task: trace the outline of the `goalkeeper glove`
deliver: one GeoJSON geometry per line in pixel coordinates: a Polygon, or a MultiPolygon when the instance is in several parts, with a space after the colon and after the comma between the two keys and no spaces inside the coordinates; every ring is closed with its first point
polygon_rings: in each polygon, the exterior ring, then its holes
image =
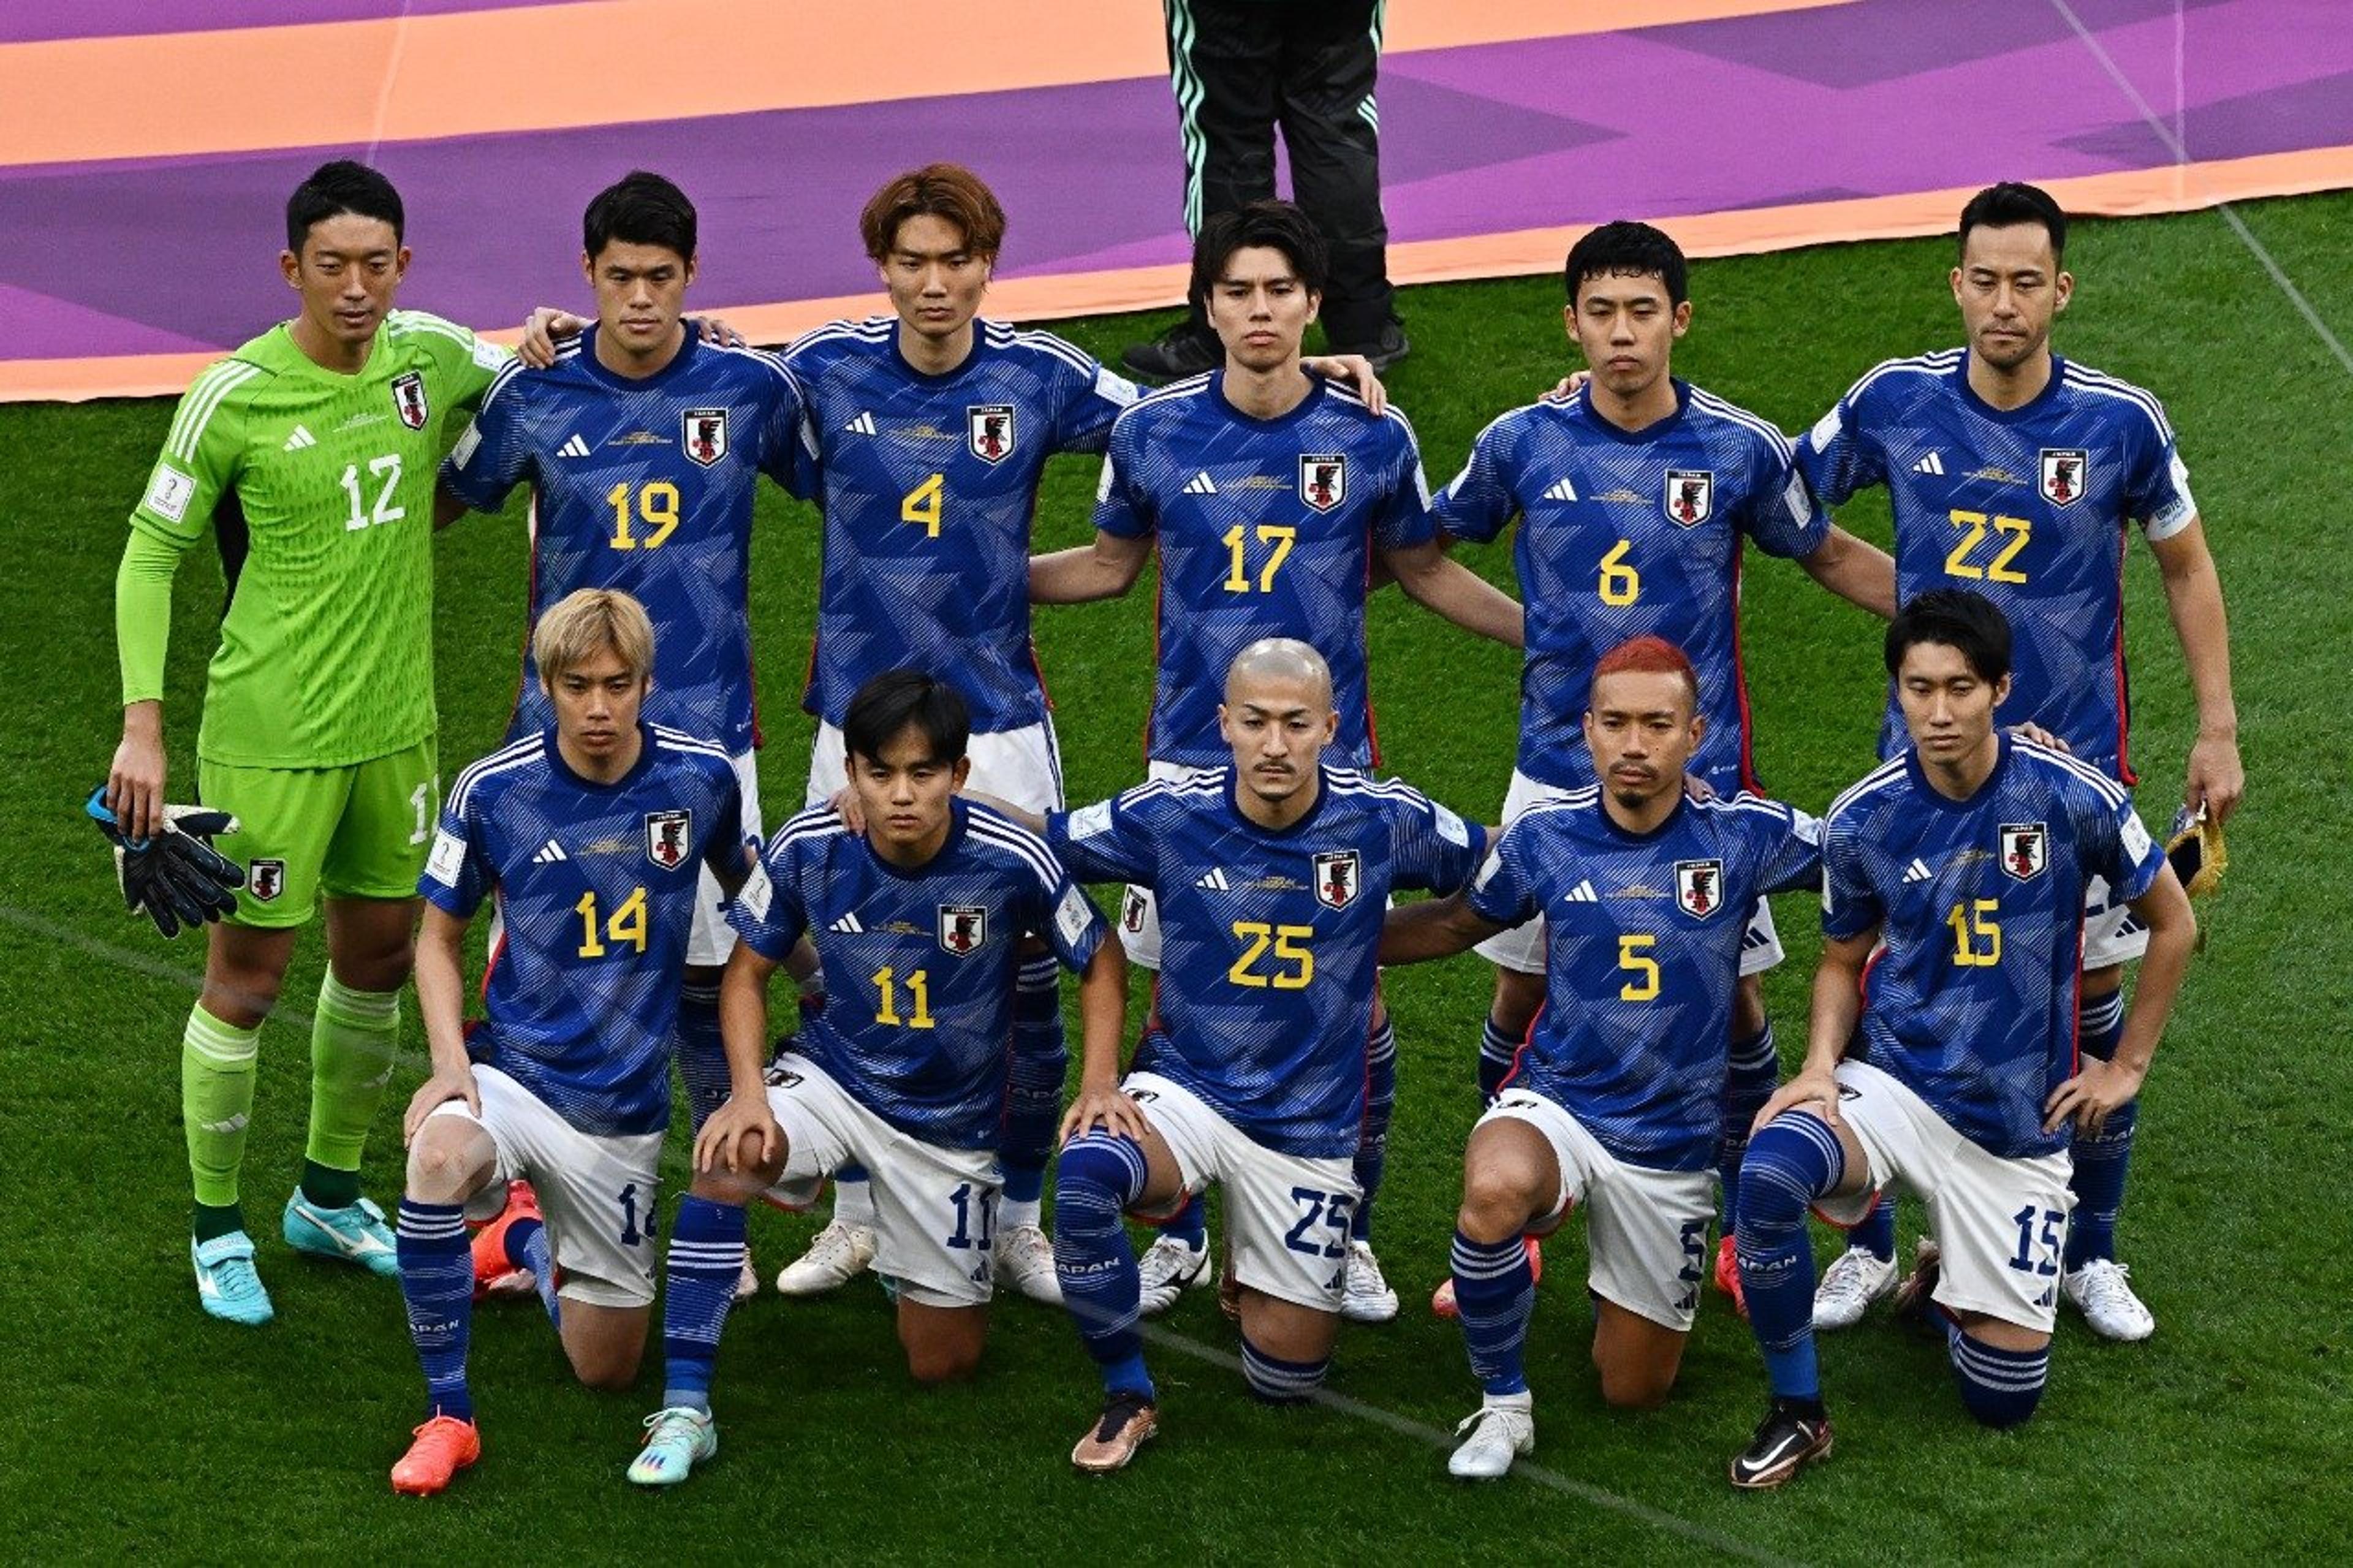
{"type": "Polygon", "coordinates": [[[146,838],[125,836],[104,800],[105,786],[93,790],[84,810],[112,845],[119,885],[128,910],[147,915],[164,937],[173,938],[182,930],[221,919],[236,909],[234,892],[247,882],[243,869],[214,849],[209,840],[216,835],[238,831],[239,822],[227,813],[198,806],[165,805],[163,830],[146,838]]]}
{"type": "Polygon", "coordinates": [[[2166,854],[2187,894],[2195,900],[2215,892],[2230,862],[2221,827],[2202,805],[2193,809],[2186,806],[2178,811],[2166,847],[2166,854]]]}

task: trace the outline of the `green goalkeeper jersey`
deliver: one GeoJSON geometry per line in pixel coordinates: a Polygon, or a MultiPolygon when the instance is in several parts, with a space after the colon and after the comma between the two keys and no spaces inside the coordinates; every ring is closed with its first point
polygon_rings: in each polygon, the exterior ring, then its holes
{"type": "MultiPolygon", "coordinates": [[[[431,536],[437,468],[448,424],[475,409],[507,353],[465,329],[422,312],[393,311],[379,330],[364,369],[347,376],[316,365],[279,325],[206,371],[183,397],[146,492],[131,517],[132,528],[178,552],[215,530],[230,590],[218,647],[211,661],[197,752],[203,760],[243,767],[343,767],[403,750],[434,733],[431,536]]],[[[152,668],[124,626],[125,702],[161,695],[161,637],[156,637],[152,668]]]]}

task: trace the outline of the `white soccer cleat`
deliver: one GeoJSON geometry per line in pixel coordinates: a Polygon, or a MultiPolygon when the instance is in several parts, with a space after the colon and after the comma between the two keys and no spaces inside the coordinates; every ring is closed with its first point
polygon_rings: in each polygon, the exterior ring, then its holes
{"type": "Polygon", "coordinates": [[[779,1272],[776,1283],[778,1293],[790,1297],[812,1297],[840,1288],[872,1265],[878,1246],[871,1226],[849,1225],[837,1219],[828,1224],[813,1237],[807,1251],[779,1272]]]}
{"type": "Polygon", "coordinates": [[[733,1295],[733,1301],[738,1303],[756,1296],[760,1288],[760,1280],[754,1263],[747,1248],[733,1295]]]}
{"type": "Polygon", "coordinates": [[[998,1281],[1030,1300],[1048,1305],[1061,1306],[1062,1298],[1056,1275],[1050,1243],[1039,1225],[1029,1224],[1009,1226],[998,1232],[994,1242],[994,1269],[998,1281]]]}
{"type": "Polygon", "coordinates": [[[1398,1297],[1387,1281],[1369,1242],[1351,1239],[1347,1245],[1341,1316],[1351,1321],[1368,1323],[1387,1322],[1396,1318],[1399,1306],[1398,1297]]]}
{"type": "Polygon", "coordinates": [[[1451,1477],[1466,1479],[1494,1479],[1506,1476],[1516,1458],[1531,1455],[1535,1447],[1533,1413],[1530,1405],[1500,1405],[1488,1403],[1458,1426],[1457,1434],[1469,1434],[1450,1458],[1447,1468],[1451,1477]]]}
{"type": "Polygon", "coordinates": [[[1176,1237],[1164,1235],[1156,1238],[1138,1261],[1140,1286],[1138,1309],[1141,1316],[1157,1316],[1168,1310],[1185,1290],[1212,1282],[1207,1265],[1210,1255],[1206,1244],[1197,1250],[1176,1237]]]}
{"type": "Polygon", "coordinates": [[[2132,1342],[2148,1339],[2155,1328],[2154,1316],[2128,1285],[2129,1268],[2108,1259],[2096,1259],[2062,1276],[2062,1291],[2067,1300],[2080,1310],[2094,1332],[2112,1341],[2132,1342]]]}
{"type": "Polygon", "coordinates": [[[1866,1247],[1850,1247],[1830,1265],[1818,1285],[1813,1302],[1812,1325],[1817,1332],[1849,1328],[1862,1320],[1871,1304],[1893,1293],[1897,1284],[1897,1270],[1893,1259],[1880,1259],[1866,1247]]]}
{"type": "Polygon", "coordinates": [[[674,1405],[659,1411],[645,1419],[646,1435],[639,1451],[627,1469],[628,1479],[644,1487],[669,1487],[684,1481],[695,1467],[714,1458],[718,1445],[715,1424],[709,1412],[674,1405]]]}

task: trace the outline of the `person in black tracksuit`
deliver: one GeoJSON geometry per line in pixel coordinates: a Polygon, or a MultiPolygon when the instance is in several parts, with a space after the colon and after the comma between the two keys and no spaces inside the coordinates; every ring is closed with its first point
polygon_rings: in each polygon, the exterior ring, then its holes
{"type": "MultiPolygon", "coordinates": [[[[1186,165],[1185,216],[1188,232],[1197,236],[1206,217],[1275,195],[1274,132],[1279,123],[1289,157],[1293,199],[1320,228],[1329,247],[1332,270],[1320,313],[1333,353],[1363,354],[1382,370],[1409,352],[1386,266],[1387,224],[1381,208],[1376,82],[1387,0],[1163,0],[1186,165]]],[[[1194,374],[1223,363],[1223,352],[1195,298],[1186,319],[1153,342],[1131,346],[1122,356],[1130,370],[1159,380],[1194,374]]]]}

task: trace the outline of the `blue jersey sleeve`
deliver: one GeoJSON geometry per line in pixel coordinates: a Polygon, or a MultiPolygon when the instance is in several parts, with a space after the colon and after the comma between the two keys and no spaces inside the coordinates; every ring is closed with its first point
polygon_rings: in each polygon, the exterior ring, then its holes
{"type": "Polygon", "coordinates": [[[1138,421],[1114,426],[1110,437],[1092,521],[1096,531],[1126,540],[1151,537],[1156,527],[1155,510],[1150,492],[1137,482],[1143,444],[1138,421]]]}
{"type": "Polygon", "coordinates": [[[1884,454],[1863,418],[1872,376],[1867,374],[1814,425],[1796,449],[1795,461],[1814,498],[1824,507],[1836,508],[1859,490],[1885,483],[1884,454]]]}
{"type": "Polygon", "coordinates": [[[1822,830],[1823,904],[1822,931],[1831,940],[1847,940],[1882,924],[1884,910],[1868,879],[1866,859],[1860,846],[1835,818],[1822,830]]]}
{"type": "Polygon", "coordinates": [[[1482,837],[1460,816],[1410,787],[1392,781],[1383,790],[1389,796],[1393,856],[1392,885],[1397,887],[1429,889],[1444,896],[1463,888],[1478,868],[1482,837]]]}
{"type": "Polygon", "coordinates": [[[1388,416],[1399,436],[1388,471],[1384,477],[1386,490],[1371,527],[1374,548],[1382,551],[1410,548],[1432,541],[1438,531],[1430,511],[1431,499],[1417,441],[1411,428],[1401,414],[1393,409],[1388,416]]]}
{"type": "Polygon", "coordinates": [[[1089,882],[1126,881],[1150,887],[1156,879],[1156,857],[1154,842],[1137,813],[1138,796],[1155,787],[1148,784],[1077,810],[1050,814],[1046,820],[1046,842],[1073,877],[1089,882]]]}
{"type": "Polygon", "coordinates": [[[1822,825],[1820,820],[1779,802],[1745,795],[1736,798],[1740,818],[1746,827],[1755,858],[1751,879],[1759,893],[1780,893],[1804,887],[1820,887],[1822,873],[1822,825]]]}
{"type": "Polygon", "coordinates": [[[1436,528],[1453,537],[1482,543],[1494,541],[1519,513],[1520,507],[1513,488],[1516,460],[1514,432],[1508,415],[1491,422],[1478,436],[1463,468],[1439,492],[1430,505],[1436,528]]]}
{"type": "Polygon", "coordinates": [[[440,466],[439,484],[472,510],[488,512],[499,511],[514,485],[527,478],[532,469],[526,403],[532,383],[521,361],[511,361],[495,379],[473,421],[440,466]]]}
{"type": "Polygon", "coordinates": [[[1541,902],[1533,882],[1526,850],[1530,830],[1523,831],[1523,825],[1530,819],[1524,816],[1503,832],[1487,855],[1469,889],[1465,903],[1481,918],[1505,927],[1519,925],[1541,913],[1541,902]]]}
{"type": "MultiPolygon", "coordinates": [[[[1071,366],[1058,380],[1063,397],[1057,411],[1052,436],[1052,449],[1067,453],[1101,453],[1106,448],[1116,416],[1142,395],[1137,385],[1090,359],[1071,366]]],[[[1062,344],[1072,357],[1082,357],[1077,350],[1062,344]]]]}
{"type": "Polygon", "coordinates": [[[780,356],[763,353],[758,358],[773,369],[773,375],[765,384],[760,428],[760,470],[797,499],[812,499],[818,491],[815,431],[809,421],[807,400],[798,381],[780,356]]]}
{"type": "Polygon", "coordinates": [[[2197,506],[2189,489],[2188,471],[2178,451],[2174,435],[2160,408],[2151,407],[2148,422],[2137,433],[2127,450],[2127,471],[2123,498],[2126,515],[2142,522],[2147,537],[2152,542],[2162,541],[2180,531],[2198,517],[2197,506]]]}
{"type": "Polygon", "coordinates": [[[2112,797],[2087,790],[2076,812],[2076,831],[2084,848],[2088,868],[2107,883],[2113,900],[2128,901],[2146,895],[2166,863],[2164,850],[2140,820],[2129,796],[2116,788],[2112,797]]]}
{"type": "Polygon", "coordinates": [[[1772,440],[1758,439],[1751,448],[1751,469],[1739,526],[1765,552],[1789,560],[1811,555],[1827,539],[1831,524],[1828,511],[1817,503],[1796,463],[1792,447],[1778,437],[1772,440]]]}
{"type": "Polygon", "coordinates": [[[446,807],[440,816],[437,832],[417,887],[420,895],[458,920],[470,920],[495,882],[485,849],[480,840],[480,825],[446,807]]]}
{"type": "Polygon", "coordinates": [[[807,916],[797,870],[797,849],[789,822],[775,837],[728,910],[728,919],[744,942],[756,952],[774,963],[783,963],[807,926],[807,916]]]}
{"type": "Polygon", "coordinates": [[[1041,878],[1028,902],[1025,918],[1029,930],[1048,942],[1063,965],[1074,972],[1082,971],[1092,959],[1108,933],[1108,925],[1101,913],[1057,857],[1049,858],[1051,879],[1041,878]]]}

